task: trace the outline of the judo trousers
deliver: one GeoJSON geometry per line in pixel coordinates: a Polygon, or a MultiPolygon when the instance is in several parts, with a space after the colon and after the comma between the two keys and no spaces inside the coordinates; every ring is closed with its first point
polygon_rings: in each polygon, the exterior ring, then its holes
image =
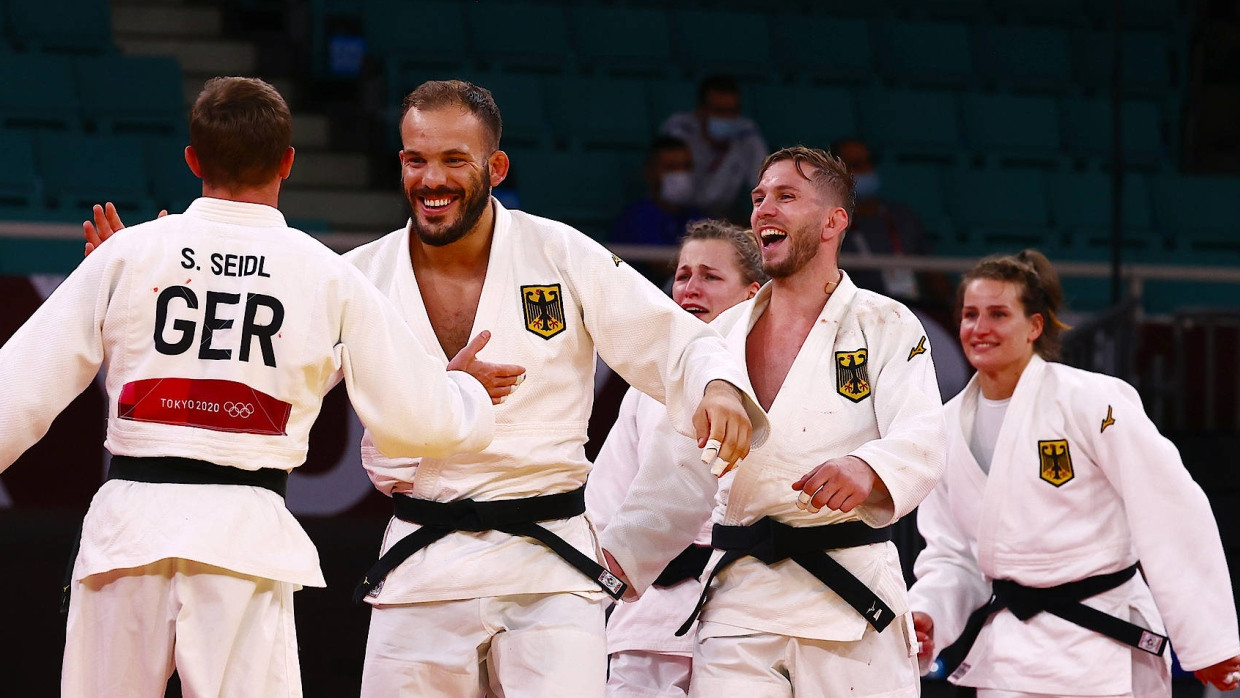
{"type": "Polygon", "coordinates": [[[300,698],[302,693],[293,610],[294,584],[238,574],[225,569],[183,559],[169,558],[141,567],[115,570],[74,581],[68,616],[61,688],[63,698],[161,698],[175,667],[185,698],[300,698]]]}
{"type": "Polygon", "coordinates": [[[604,631],[605,598],[600,594],[581,595],[566,593],[528,594],[372,607],[361,692],[362,698],[411,698],[422,696],[521,698],[603,698],[606,680],[606,647],[604,631]]]}
{"type": "Polygon", "coordinates": [[[794,696],[825,698],[915,698],[920,695],[920,681],[915,652],[911,652],[904,626],[908,619],[902,615],[881,634],[868,625],[858,641],[824,641],[761,633],[734,635],[735,628],[705,621],[699,627],[689,698],[718,698],[722,696],[742,696],[746,698],[790,698],[794,696]]]}

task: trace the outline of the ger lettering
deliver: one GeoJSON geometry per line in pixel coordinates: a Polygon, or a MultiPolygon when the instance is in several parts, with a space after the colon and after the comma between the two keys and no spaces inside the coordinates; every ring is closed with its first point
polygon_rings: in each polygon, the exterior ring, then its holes
{"type": "MultiPolygon", "coordinates": [[[[154,339],[155,349],[164,355],[179,355],[198,345],[198,358],[205,360],[228,360],[232,358],[233,349],[213,346],[214,332],[231,328],[235,321],[231,318],[221,318],[217,313],[221,306],[241,304],[240,294],[207,291],[202,313],[186,313],[181,311],[198,311],[199,297],[188,286],[169,286],[158,295],[154,339]],[[180,317],[169,322],[169,312],[176,312],[180,317]],[[199,325],[201,325],[201,339],[197,342],[199,325]],[[171,339],[167,338],[169,326],[173,335],[171,339]]],[[[272,338],[280,329],[284,316],[284,307],[278,299],[264,294],[248,293],[245,302],[237,359],[249,363],[252,344],[256,338],[266,366],[276,367],[272,338]],[[260,307],[269,310],[270,320],[264,324],[258,321],[260,307]]]]}

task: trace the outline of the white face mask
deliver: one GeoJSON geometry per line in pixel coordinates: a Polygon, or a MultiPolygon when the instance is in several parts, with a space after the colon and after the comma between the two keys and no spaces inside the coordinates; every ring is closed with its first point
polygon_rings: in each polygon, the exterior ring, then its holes
{"type": "Polygon", "coordinates": [[[679,206],[689,205],[694,199],[694,190],[692,174],[686,171],[675,171],[662,174],[660,185],[660,198],[668,203],[679,206]]]}

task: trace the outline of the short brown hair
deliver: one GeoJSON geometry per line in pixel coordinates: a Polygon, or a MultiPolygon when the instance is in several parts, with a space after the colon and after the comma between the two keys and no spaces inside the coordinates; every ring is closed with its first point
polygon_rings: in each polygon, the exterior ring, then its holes
{"type": "Polygon", "coordinates": [[[402,106],[401,119],[412,109],[431,110],[448,106],[459,106],[478,118],[487,130],[490,137],[488,145],[492,151],[498,149],[502,133],[502,120],[500,111],[489,90],[466,81],[456,80],[424,82],[404,98],[402,106]]]}
{"type": "Polygon", "coordinates": [[[751,231],[718,219],[704,219],[690,224],[680,243],[681,250],[687,242],[694,240],[720,240],[731,244],[736,255],[738,267],[746,283],[764,283],[769,279],[762,269],[761,253],[756,238],[751,231]]]}
{"type": "Polygon", "coordinates": [[[1052,360],[1059,358],[1062,345],[1061,332],[1071,328],[1058,319],[1057,314],[1063,299],[1063,293],[1057,272],[1049,260],[1039,250],[1027,249],[1015,255],[993,256],[982,259],[969,271],[964,274],[958,287],[955,311],[958,322],[963,308],[964,291],[970,282],[977,279],[984,279],[1015,284],[1019,289],[1019,299],[1027,318],[1039,313],[1043,318],[1042,334],[1035,340],[1034,349],[1043,359],[1052,360]]]}
{"type": "Polygon", "coordinates": [[[272,86],[261,79],[242,77],[217,77],[207,81],[192,107],[190,121],[190,141],[199,160],[203,181],[216,186],[260,186],[274,178],[292,138],[292,117],[286,102],[272,86]]]}
{"type": "Polygon", "coordinates": [[[758,175],[759,180],[770,166],[779,161],[792,161],[798,172],[821,192],[832,195],[838,200],[851,221],[855,205],[855,189],[854,180],[846,165],[841,159],[827,151],[799,145],[782,149],[767,156],[762,163],[758,175]],[[814,169],[808,175],[805,169],[807,165],[814,169]]]}

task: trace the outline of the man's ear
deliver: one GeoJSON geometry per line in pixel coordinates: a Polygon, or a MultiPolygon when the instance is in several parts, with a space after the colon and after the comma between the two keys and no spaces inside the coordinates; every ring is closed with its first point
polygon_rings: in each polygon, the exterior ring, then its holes
{"type": "Polygon", "coordinates": [[[291,172],[295,156],[295,149],[290,145],[282,155],[279,167],[279,175],[281,179],[287,179],[291,172]]]}
{"type": "Polygon", "coordinates": [[[490,182],[492,187],[497,186],[504,181],[508,173],[510,166],[510,161],[506,153],[501,150],[497,150],[488,158],[488,162],[490,173],[490,182]]]}
{"type": "Polygon", "coordinates": [[[184,155],[184,159],[192,173],[198,178],[202,180],[202,174],[201,165],[195,150],[192,145],[185,146],[184,155]]]}

